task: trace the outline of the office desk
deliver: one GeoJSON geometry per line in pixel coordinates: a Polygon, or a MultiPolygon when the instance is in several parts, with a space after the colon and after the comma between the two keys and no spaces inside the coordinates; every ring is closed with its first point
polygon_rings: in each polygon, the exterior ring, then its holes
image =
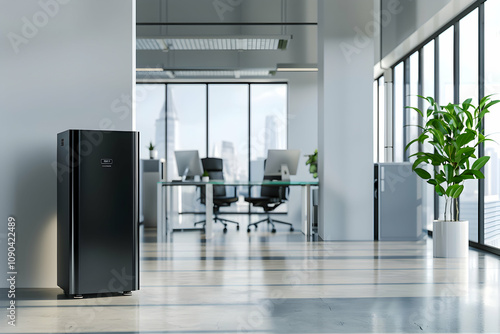
{"type": "Polygon", "coordinates": [[[158,201],[157,210],[157,223],[158,221],[157,233],[159,240],[167,234],[172,232],[172,226],[168,222],[174,221],[168,217],[174,214],[173,210],[167,210],[167,206],[173,207],[174,196],[172,191],[174,187],[193,186],[202,186],[206,187],[205,196],[205,211],[206,227],[205,225],[206,239],[213,238],[213,185],[232,186],[260,186],[264,185],[269,186],[297,186],[301,187],[302,199],[302,211],[301,220],[303,233],[309,238],[312,232],[311,209],[311,187],[320,185],[317,181],[308,182],[306,181],[293,181],[289,182],[281,181],[219,181],[201,182],[187,181],[185,182],[157,182],[157,197],[158,201]],[[168,197],[166,189],[170,189],[168,197]]]}

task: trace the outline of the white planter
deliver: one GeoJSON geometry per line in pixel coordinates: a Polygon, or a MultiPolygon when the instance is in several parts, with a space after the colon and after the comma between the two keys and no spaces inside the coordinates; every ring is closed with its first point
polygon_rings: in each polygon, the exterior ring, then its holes
{"type": "Polygon", "coordinates": [[[150,159],[156,159],[157,157],[157,152],[158,154],[157,150],[151,150],[149,151],[150,155],[150,159]]]}
{"type": "Polygon", "coordinates": [[[209,182],[209,176],[203,176],[202,178],[202,182],[209,182]]]}
{"type": "Polygon", "coordinates": [[[468,241],[469,233],[469,221],[443,221],[435,220],[433,223],[433,254],[435,258],[463,258],[468,256],[469,239],[468,241]]]}

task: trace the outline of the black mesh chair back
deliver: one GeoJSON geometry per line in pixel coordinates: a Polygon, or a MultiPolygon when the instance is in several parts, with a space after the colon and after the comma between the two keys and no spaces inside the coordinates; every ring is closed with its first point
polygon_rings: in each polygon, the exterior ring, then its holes
{"type": "MultiPolygon", "coordinates": [[[[282,201],[283,201],[287,200],[287,196],[289,189],[289,187],[285,186],[267,186],[263,185],[262,187],[261,185],[261,197],[268,197],[274,199],[278,199],[282,201]]],[[[267,176],[265,174],[263,180],[266,181],[281,181],[281,176],[267,176]]],[[[265,170],[267,159],[265,159],[264,162],[264,170],[265,170]]]]}
{"type": "MultiPolygon", "coordinates": [[[[279,185],[261,185],[260,197],[245,197],[245,201],[250,203],[254,206],[263,208],[264,212],[267,213],[267,217],[256,222],[248,224],[247,232],[250,232],[250,227],[254,225],[256,230],[259,224],[266,222],[272,226],[271,232],[276,232],[275,223],[283,224],[290,226],[290,231],[294,231],[293,225],[290,223],[275,219],[271,217],[270,213],[276,209],[277,207],[286,202],[288,198],[289,186],[281,184],[279,185]]],[[[279,176],[264,176],[264,181],[281,181],[281,175],[279,176]]],[[[265,170],[266,159],[264,162],[264,168],[265,170]]]]}
{"type": "MultiPolygon", "coordinates": [[[[226,191],[226,186],[222,185],[213,185],[213,203],[214,221],[222,223],[224,226],[224,232],[227,232],[227,223],[236,224],[237,230],[239,230],[239,223],[228,219],[222,218],[218,216],[220,207],[230,206],[233,203],[237,202],[238,198],[236,188],[234,190],[234,195],[227,196],[226,191]]],[[[207,172],[210,180],[224,180],[223,171],[223,159],[217,158],[202,158],[202,164],[205,172],[207,172]]],[[[200,187],[201,196],[200,200],[202,204],[206,204],[205,195],[205,185],[200,187]]],[[[195,227],[198,224],[203,224],[205,227],[206,219],[195,223],[195,227]]]]}
{"type": "MultiPolygon", "coordinates": [[[[281,186],[268,186],[264,185],[262,186],[261,187],[261,197],[266,197],[273,198],[281,200],[286,200],[289,187],[280,185],[281,186]]],[[[281,176],[264,176],[264,180],[267,181],[271,181],[275,180],[277,181],[281,181],[281,176]]]]}
{"type": "MultiPolygon", "coordinates": [[[[210,180],[224,180],[223,171],[223,159],[217,158],[202,158],[202,163],[204,170],[208,173],[210,180]]],[[[226,186],[219,186],[215,185],[217,186],[213,186],[213,191],[214,197],[226,196],[226,186]]],[[[204,196],[201,197],[204,198],[204,196]]]]}

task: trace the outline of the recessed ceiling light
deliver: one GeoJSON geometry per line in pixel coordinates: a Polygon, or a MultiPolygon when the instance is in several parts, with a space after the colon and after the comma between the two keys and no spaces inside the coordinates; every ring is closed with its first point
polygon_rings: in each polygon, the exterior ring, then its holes
{"type": "Polygon", "coordinates": [[[281,35],[277,36],[232,36],[210,37],[170,37],[166,38],[162,37],[154,38],[137,38],[136,50],[161,50],[166,51],[170,50],[174,51],[179,50],[196,50],[200,51],[205,50],[241,50],[245,51],[250,50],[282,50],[286,49],[289,40],[292,36],[286,36],[281,35]]]}

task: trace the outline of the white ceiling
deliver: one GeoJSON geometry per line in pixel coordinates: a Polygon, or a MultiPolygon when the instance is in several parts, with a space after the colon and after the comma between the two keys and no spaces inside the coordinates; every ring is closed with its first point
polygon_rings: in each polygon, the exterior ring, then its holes
{"type": "Polygon", "coordinates": [[[267,36],[286,35],[292,36],[285,50],[204,51],[180,50],[171,50],[167,52],[159,50],[137,50],[137,68],[161,68],[172,70],[275,70],[278,64],[317,64],[317,0],[137,0],[137,38],[195,37],[258,36],[263,38],[267,36]],[[156,25],[156,23],[167,23],[167,25],[156,25]]]}

